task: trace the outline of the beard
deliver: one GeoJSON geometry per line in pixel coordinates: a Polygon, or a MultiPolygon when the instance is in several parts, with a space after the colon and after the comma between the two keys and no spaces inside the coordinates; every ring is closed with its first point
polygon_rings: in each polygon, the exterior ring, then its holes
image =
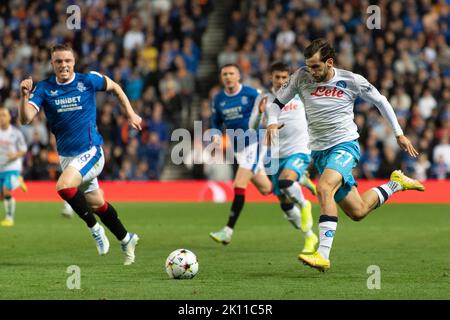
{"type": "Polygon", "coordinates": [[[317,82],[321,82],[325,81],[328,75],[331,68],[326,65],[325,66],[322,74],[320,74],[316,77],[317,76],[313,76],[314,80],[317,82]]]}
{"type": "Polygon", "coordinates": [[[313,76],[313,78],[314,78],[316,82],[323,82],[326,78],[328,74],[328,70],[325,70],[324,73],[318,76],[313,76]]]}

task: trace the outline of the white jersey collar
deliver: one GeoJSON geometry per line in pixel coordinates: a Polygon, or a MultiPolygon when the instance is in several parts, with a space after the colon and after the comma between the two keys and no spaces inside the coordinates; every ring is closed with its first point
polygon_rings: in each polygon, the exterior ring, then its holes
{"type": "Polygon", "coordinates": [[[72,78],[68,81],[64,83],[60,83],[57,79],[56,75],[55,77],[56,83],[59,85],[67,85],[74,81],[75,77],[76,77],[76,73],[74,71],[72,78]]]}
{"type": "Polygon", "coordinates": [[[243,87],[243,85],[241,84],[239,84],[239,88],[236,93],[232,94],[228,94],[224,88],[224,91],[225,95],[229,97],[232,97],[238,95],[241,91],[243,87]]]}
{"type": "Polygon", "coordinates": [[[336,68],[333,67],[334,74],[332,78],[330,80],[321,82],[319,83],[324,84],[329,83],[336,79],[337,75],[337,71],[336,68]]]}

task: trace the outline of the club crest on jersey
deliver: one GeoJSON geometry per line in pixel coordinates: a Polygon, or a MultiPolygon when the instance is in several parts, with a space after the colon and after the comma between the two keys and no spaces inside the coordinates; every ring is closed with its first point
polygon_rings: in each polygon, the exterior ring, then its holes
{"type": "Polygon", "coordinates": [[[248,100],[247,96],[243,96],[241,99],[241,104],[244,104],[242,105],[247,104],[248,104],[248,100]]]}
{"type": "Polygon", "coordinates": [[[346,82],[342,80],[341,80],[336,83],[336,87],[346,88],[347,86],[346,82]]]}
{"type": "Polygon", "coordinates": [[[289,77],[287,81],[280,87],[283,89],[284,89],[288,87],[291,80],[291,77],[289,77]]]}
{"type": "Polygon", "coordinates": [[[83,92],[87,90],[87,89],[84,84],[83,82],[78,82],[77,85],[77,89],[81,92],[83,92]]]}

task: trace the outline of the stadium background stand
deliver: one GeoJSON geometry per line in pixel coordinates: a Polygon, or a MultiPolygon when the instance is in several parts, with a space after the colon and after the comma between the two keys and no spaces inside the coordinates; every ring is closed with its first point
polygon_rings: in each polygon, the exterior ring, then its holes
{"type": "MultiPolygon", "coordinates": [[[[240,1],[211,0],[103,1],[76,1],[81,9],[82,24],[80,30],[69,30],[66,26],[66,9],[73,1],[13,1],[0,3],[0,97],[2,105],[10,109],[16,122],[20,80],[30,74],[36,82],[50,75],[48,45],[69,41],[77,52],[77,71],[95,70],[105,74],[121,84],[138,113],[144,116],[145,127],[141,134],[129,129],[126,119],[121,116],[117,100],[106,94],[98,94],[98,128],[105,140],[106,165],[101,180],[170,180],[184,178],[220,180],[231,178],[233,168],[229,165],[209,166],[188,161],[186,166],[176,166],[170,160],[170,133],[177,128],[193,129],[193,120],[203,120],[203,130],[209,127],[209,100],[218,90],[218,67],[225,63],[236,63],[241,67],[243,83],[260,88],[269,88],[268,68],[274,60],[282,60],[290,64],[294,70],[304,64],[303,50],[314,37],[326,37],[336,48],[338,53],[337,66],[363,75],[383,93],[392,104],[404,130],[421,152],[419,159],[414,159],[399,151],[395,138],[376,108],[358,99],[355,108],[355,120],[359,128],[362,157],[356,173],[358,177],[368,179],[387,178],[393,168],[402,168],[406,173],[419,179],[448,179],[450,175],[450,17],[449,0],[380,1],[381,17],[381,30],[366,28],[368,1],[252,0],[240,1]]],[[[22,126],[29,148],[25,161],[25,178],[31,180],[55,180],[59,173],[54,137],[49,134],[44,114],[40,113],[30,126],[22,126]]],[[[193,146],[200,146],[202,141],[192,141],[193,146]]]]}

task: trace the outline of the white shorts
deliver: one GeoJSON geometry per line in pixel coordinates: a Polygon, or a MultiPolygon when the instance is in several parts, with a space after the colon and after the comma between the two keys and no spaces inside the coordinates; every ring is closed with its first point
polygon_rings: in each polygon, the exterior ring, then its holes
{"type": "Polygon", "coordinates": [[[267,148],[266,146],[262,146],[258,143],[254,143],[247,146],[242,150],[235,153],[235,157],[240,168],[241,167],[247,169],[251,171],[256,174],[259,170],[264,169],[264,160],[267,148]]]}
{"type": "Polygon", "coordinates": [[[102,171],[104,166],[105,160],[103,151],[100,146],[94,146],[89,150],[79,155],[72,157],[66,157],[60,156],[60,164],[63,171],[69,166],[73,167],[80,172],[82,178],[82,182],[79,187],[82,192],[88,193],[99,189],[99,186],[97,178],[102,171]]]}

